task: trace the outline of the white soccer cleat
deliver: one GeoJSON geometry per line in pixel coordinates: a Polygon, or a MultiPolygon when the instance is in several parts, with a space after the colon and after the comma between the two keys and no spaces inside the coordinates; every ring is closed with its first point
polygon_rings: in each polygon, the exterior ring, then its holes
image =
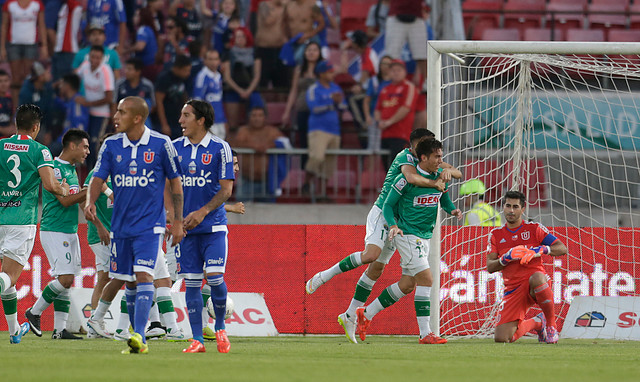
{"type": "Polygon", "coordinates": [[[118,329],[117,329],[113,335],[113,339],[119,341],[128,341],[129,338],[131,338],[131,335],[128,330],[118,329]]]}
{"type": "Polygon", "coordinates": [[[167,331],[165,338],[167,341],[174,342],[187,341],[188,337],[183,333],[182,329],[180,329],[174,332],[169,328],[167,331]]]}
{"type": "Polygon", "coordinates": [[[96,336],[88,336],[88,338],[112,338],[112,335],[106,331],[105,326],[104,320],[95,320],[91,318],[87,321],[87,325],[89,329],[89,334],[94,334],[91,332],[95,332],[96,336]]]}
{"type": "Polygon", "coordinates": [[[315,274],[312,278],[307,281],[306,286],[306,290],[307,294],[311,294],[313,293],[321,286],[326,282],[321,279],[320,272],[315,274]]]}
{"type": "Polygon", "coordinates": [[[148,327],[146,332],[145,335],[147,339],[158,339],[164,337],[167,333],[165,328],[158,322],[152,322],[149,327],[148,327]]]}
{"type": "Polygon", "coordinates": [[[356,335],[355,337],[356,327],[356,321],[348,318],[346,313],[338,315],[338,323],[343,327],[346,336],[348,340],[352,343],[357,344],[356,335]]]}

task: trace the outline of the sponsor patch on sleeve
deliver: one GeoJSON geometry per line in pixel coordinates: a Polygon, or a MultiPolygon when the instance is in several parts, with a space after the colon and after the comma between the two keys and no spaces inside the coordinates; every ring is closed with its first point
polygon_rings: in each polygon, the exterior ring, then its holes
{"type": "Polygon", "coordinates": [[[407,184],[407,183],[406,179],[403,178],[399,180],[394,186],[397,190],[401,191],[407,184]]]}
{"type": "Polygon", "coordinates": [[[52,159],[52,157],[50,151],[47,149],[42,149],[43,160],[44,159],[46,161],[51,161],[52,159]]]}
{"type": "Polygon", "coordinates": [[[61,172],[59,168],[54,168],[54,175],[56,179],[61,180],[62,178],[61,172]]]}

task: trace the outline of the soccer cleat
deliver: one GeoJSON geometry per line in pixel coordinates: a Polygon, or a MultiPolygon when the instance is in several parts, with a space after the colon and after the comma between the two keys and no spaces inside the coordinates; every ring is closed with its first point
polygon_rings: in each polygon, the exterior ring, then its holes
{"type": "Polygon", "coordinates": [[[419,340],[419,344],[446,344],[448,341],[445,339],[437,336],[432,332],[427,335],[419,340]]]}
{"type": "Polygon", "coordinates": [[[541,329],[536,331],[538,335],[538,340],[541,344],[542,343],[546,342],[546,318],[542,312],[535,317],[540,320],[541,324],[541,329]]]}
{"type": "Polygon", "coordinates": [[[189,348],[183,349],[183,353],[201,353],[199,352],[205,353],[206,351],[205,347],[200,341],[194,340],[190,342],[189,348]]]}
{"type": "Polygon", "coordinates": [[[95,339],[102,338],[90,327],[88,327],[87,330],[87,339],[95,339]]]}
{"type": "Polygon", "coordinates": [[[31,312],[31,308],[30,308],[26,310],[25,315],[26,319],[27,319],[32,331],[36,336],[40,337],[42,336],[42,332],[40,328],[40,324],[41,320],[40,319],[40,315],[36,315],[32,313],[31,312]]]}
{"type": "Polygon", "coordinates": [[[91,318],[87,321],[87,325],[90,330],[89,333],[91,333],[91,330],[97,334],[97,337],[88,337],[91,338],[112,338],[112,335],[106,331],[105,326],[104,320],[95,320],[91,318]]]}
{"type": "Polygon", "coordinates": [[[58,331],[54,329],[53,333],[52,334],[52,339],[76,340],[82,340],[83,338],[79,336],[76,336],[65,329],[59,332],[58,331]]]}
{"type": "Polygon", "coordinates": [[[113,339],[119,341],[128,341],[129,338],[131,338],[131,335],[128,330],[124,329],[117,329],[113,335],[113,339]]]}
{"type": "Polygon", "coordinates": [[[162,337],[166,335],[168,333],[167,332],[166,328],[162,326],[160,322],[151,322],[145,334],[147,339],[157,339],[162,337]]]}
{"type": "Polygon", "coordinates": [[[207,326],[208,327],[203,328],[203,338],[207,340],[213,341],[216,340],[215,331],[211,328],[207,326]]]}
{"type": "Polygon", "coordinates": [[[348,340],[352,343],[358,343],[355,336],[356,326],[356,322],[348,318],[346,313],[338,315],[338,323],[343,327],[346,336],[348,340]]]}
{"type": "Polygon", "coordinates": [[[357,323],[357,327],[359,335],[361,341],[365,341],[366,337],[366,332],[371,322],[371,320],[367,319],[364,314],[366,309],[367,308],[363,307],[356,308],[357,323]]]}
{"type": "Polygon", "coordinates": [[[134,333],[128,341],[129,353],[138,354],[145,354],[149,352],[148,346],[143,340],[142,336],[138,333],[134,333]]]}
{"type": "Polygon", "coordinates": [[[28,333],[30,328],[30,324],[27,322],[23,322],[19,327],[18,331],[16,335],[10,335],[10,344],[17,344],[21,342],[22,337],[28,333]]]}
{"type": "Polygon", "coordinates": [[[559,334],[556,328],[552,326],[547,326],[545,330],[546,333],[546,337],[545,342],[548,344],[554,344],[558,342],[559,338],[559,334]]]}
{"type": "Polygon", "coordinates": [[[188,340],[187,336],[183,333],[182,329],[180,329],[175,332],[174,332],[170,329],[168,329],[167,332],[165,339],[170,342],[181,342],[186,341],[188,340]]]}
{"type": "Polygon", "coordinates": [[[306,286],[306,290],[307,294],[311,294],[313,293],[321,286],[325,283],[321,278],[320,276],[320,272],[315,274],[312,278],[307,281],[306,286]]]}
{"type": "Polygon", "coordinates": [[[230,343],[227,336],[226,331],[223,329],[216,331],[216,336],[217,348],[218,352],[223,353],[228,353],[230,349],[230,343]]]}

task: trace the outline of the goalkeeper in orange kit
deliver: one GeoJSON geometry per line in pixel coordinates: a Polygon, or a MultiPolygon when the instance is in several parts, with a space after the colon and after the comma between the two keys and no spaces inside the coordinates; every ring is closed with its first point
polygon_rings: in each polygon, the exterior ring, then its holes
{"type": "Polygon", "coordinates": [[[487,262],[487,269],[490,274],[501,270],[505,286],[503,302],[494,336],[495,342],[513,342],[530,331],[537,331],[539,342],[557,343],[559,335],[557,330],[552,289],[541,259],[541,255],[559,256],[567,254],[567,249],[564,244],[539,223],[526,222],[522,219],[526,202],[525,195],[517,191],[509,191],[504,195],[503,208],[506,224],[491,231],[487,262]],[[536,303],[543,312],[533,318],[525,320],[525,316],[529,308],[536,303]]]}

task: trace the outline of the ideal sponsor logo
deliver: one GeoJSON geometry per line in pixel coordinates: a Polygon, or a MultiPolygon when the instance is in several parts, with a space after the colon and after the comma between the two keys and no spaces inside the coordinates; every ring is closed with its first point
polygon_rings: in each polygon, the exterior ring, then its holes
{"type": "Polygon", "coordinates": [[[429,194],[417,196],[414,198],[414,202],[413,205],[416,206],[422,206],[426,207],[437,206],[441,197],[442,193],[439,193],[435,194],[429,194]]]}
{"type": "MultiPolygon", "coordinates": [[[[200,171],[200,176],[192,176],[182,175],[182,179],[183,187],[203,187],[207,184],[213,182],[209,177],[211,176],[211,172],[206,172],[203,170],[200,171]]],[[[191,166],[189,166],[189,172],[193,174],[191,171],[191,166]]]]}
{"type": "Polygon", "coordinates": [[[16,144],[8,142],[7,142],[5,143],[4,144],[4,149],[8,151],[21,152],[28,152],[29,150],[29,145],[23,144],[16,144]]]}
{"type": "Polygon", "coordinates": [[[154,183],[155,179],[151,177],[153,176],[153,171],[149,171],[148,174],[146,169],[143,169],[141,176],[135,176],[120,174],[115,175],[113,179],[114,184],[118,187],[145,187],[149,185],[149,183],[154,183]]]}
{"type": "Polygon", "coordinates": [[[607,320],[603,313],[595,311],[587,312],[581,315],[576,319],[575,326],[578,327],[604,327],[607,320]]]}

